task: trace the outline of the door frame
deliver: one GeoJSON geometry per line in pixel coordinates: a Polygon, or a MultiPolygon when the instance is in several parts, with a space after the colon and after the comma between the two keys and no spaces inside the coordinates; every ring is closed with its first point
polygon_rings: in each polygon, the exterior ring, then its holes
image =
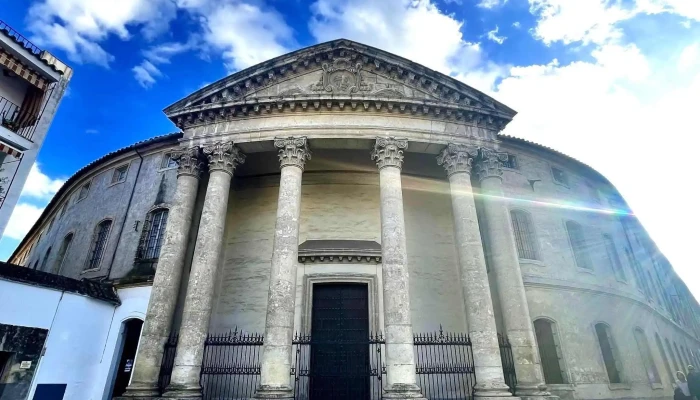
{"type": "Polygon", "coordinates": [[[317,284],[332,283],[363,283],[367,285],[368,301],[368,311],[369,331],[371,335],[381,330],[378,299],[378,287],[377,276],[373,274],[351,273],[318,273],[304,275],[302,287],[301,322],[301,332],[306,335],[311,335],[311,328],[313,301],[313,285],[317,284]]]}
{"type": "MultiPolygon", "coordinates": [[[[131,316],[121,320],[119,330],[117,334],[117,341],[115,344],[114,353],[112,358],[112,362],[105,387],[103,395],[103,400],[112,399],[112,395],[116,381],[118,371],[126,340],[126,326],[129,321],[134,320],[139,320],[145,323],[144,318],[137,316],[131,316]]],[[[136,350],[136,354],[138,357],[138,352],[141,342],[143,331],[143,323],[142,325],[136,350]]],[[[129,384],[132,382],[130,377],[129,384]]]]}

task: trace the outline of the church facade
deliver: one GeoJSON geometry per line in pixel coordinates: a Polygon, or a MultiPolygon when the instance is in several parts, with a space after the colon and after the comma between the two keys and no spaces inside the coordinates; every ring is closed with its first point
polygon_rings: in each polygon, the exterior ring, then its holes
{"type": "MultiPolygon", "coordinates": [[[[585,164],[545,147],[499,133],[515,115],[515,111],[467,85],[395,55],[350,41],[337,40],[290,53],[228,76],[167,107],[164,112],[183,132],[157,137],[111,153],[80,170],[61,189],[10,259],[12,263],[69,277],[110,282],[117,288],[146,287],[149,301],[125,392],[107,394],[129,398],[202,398],[203,366],[209,335],[234,330],[261,334],[252,397],[260,399],[299,398],[298,336],[310,337],[312,362],[341,372],[309,380],[311,398],[372,398],[399,399],[484,397],[488,398],[649,399],[672,397],[675,372],[700,363],[700,307],[611,183],[585,164]],[[421,353],[415,350],[420,332],[463,332],[469,343],[470,388],[434,395],[421,386],[421,353]],[[381,348],[379,394],[349,394],[337,388],[365,386],[369,377],[348,378],[350,366],[371,356],[372,342],[381,348]],[[501,343],[506,339],[517,383],[508,381],[501,343]],[[169,342],[176,335],[167,385],[161,379],[169,342]],[[381,341],[351,341],[369,336],[381,331],[381,341]]],[[[207,398],[237,398],[232,396],[203,394],[207,398]]]]}

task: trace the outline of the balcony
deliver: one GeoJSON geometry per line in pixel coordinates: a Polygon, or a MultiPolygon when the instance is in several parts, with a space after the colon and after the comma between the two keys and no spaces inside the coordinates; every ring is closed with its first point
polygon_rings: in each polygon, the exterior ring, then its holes
{"type": "Polygon", "coordinates": [[[0,20],[0,30],[5,32],[4,33],[8,36],[12,38],[26,50],[31,53],[37,56],[41,54],[42,50],[35,45],[23,36],[18,32],[4,22],[0,20]]]}
{"type": "MultiPolygon", "coordinates": [[[[30,112],[23,112],[20,106],[1,96],[0,97],[0,126],[24,139],[31,142],[40,115],[34,115],[30,112]]],[[[22,140],[12,140],[12,136],[6,138],[16,145],[22,147],[26,147],[22,140]]],[[[7,135],[0,135],[4,138],[7,135]]]]}

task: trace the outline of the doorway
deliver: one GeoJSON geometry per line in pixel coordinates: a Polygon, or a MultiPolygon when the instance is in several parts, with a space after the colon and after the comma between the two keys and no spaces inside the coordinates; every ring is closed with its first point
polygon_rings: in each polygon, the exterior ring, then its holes
{"type": "Polygon", "coordinates": [[[121,354],[116,371],[112,397],[121,396],[125,392],[130,380],[133,369],[134,363],[142,328],[143,321],[138,319],[129,319],[123,323],[124,327],[122,333],[122,338],[123,344],[121,354]]]}
{"type": "Polygon", "coordinates": [[[310,390],[310,400],[332,399],[337,400],[351,399],[366,400],[370,399],[370,375],[368,285],[363,283],[331,283],[313,285],[311,341],[310,390]]]}

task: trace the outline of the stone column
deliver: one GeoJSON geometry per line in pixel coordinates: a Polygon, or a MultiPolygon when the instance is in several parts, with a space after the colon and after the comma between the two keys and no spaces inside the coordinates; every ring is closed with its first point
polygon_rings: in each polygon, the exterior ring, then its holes
{"type": "Polygon", "coordinates": [[[279,150],[281,172],[276,222],[271,265],[264,342],[261,365],[261,381],[254,397],[258,399],[290,399],[294,397],[293,388],[290,383],[290,375],[292,352],[298,257],[298,245],[302,174],[306,160],[310,159],[311,154],[305,137],[276,138],[274,144],[279,150]]]}
{"type": "Polygon", "coordinates": [[[475,168],[484,198],[484,213],[486,232],[489,238],[492,271],[496,274],[496,280],[506,334],[511,343],[512,347],[517,379],[516,395],[526,398],[531,397],[549,396],[545,385],[532,323],[529,312],[508,206],[508,202],[504,195],[502,185],[502,166],[507,157],[506,153],[499,153],[491,149],[481,147],[475,168]]]}
{"type": "Polygon", "coordinates": [[[202,164],[199,158],[199,147],[194,147],[174,153],[172,157],[178,161],[177,185],[172,207],[169,211],[164,239],[155,273],[151,294],[130,384],[124,397],[148,397],[160,395],[158,384],[160,368],[166,340],[169,336],[181,281],[186,250],[198,188],[202,164]]]}
{"type": "Polygon", "coordinates": [[[413,337],[410,302],[408,269],[402,192],[401,171],[403,160],[403,150],[407,148],[408,140],[390,137],[377,137],[371,156],[376,162],[379,169],[380,181],[380,202],[382,249],[382,267],[386,353],[387,381],[383,398],[394,399],[408,399],[423,398],[419,388],[416,383],[413,337]]]}
{"type": "Polygon", "coordinates": [[[232,142],[214,144],[204,147],[203,152],[207,156],[209,165],[209,179],[198,232],[187,290],[175,359],[170,383],[163,397],[176,398],[201,398],[200,373],[205,339],[208,331],[218,267],[222,248],[225,220],[231,180],[236,166],[244,161],[245,157],[232,142]]]}
{"type": "Polygon", "coordinates": [[[444,166],[449,178],[454,224],[455,240],[458,256],[459,267],[470,337],[472,342],[472,347],[476,377],[475,396],[486,398],[504,398],[513,399],[508,387],[505,383],[501,361],[495,320],[484,254],[471,183],[471,173],[473,161],[477,155],[477,148],[460,145],[450,144],[437,157],[438,164],[444,166]]]}

